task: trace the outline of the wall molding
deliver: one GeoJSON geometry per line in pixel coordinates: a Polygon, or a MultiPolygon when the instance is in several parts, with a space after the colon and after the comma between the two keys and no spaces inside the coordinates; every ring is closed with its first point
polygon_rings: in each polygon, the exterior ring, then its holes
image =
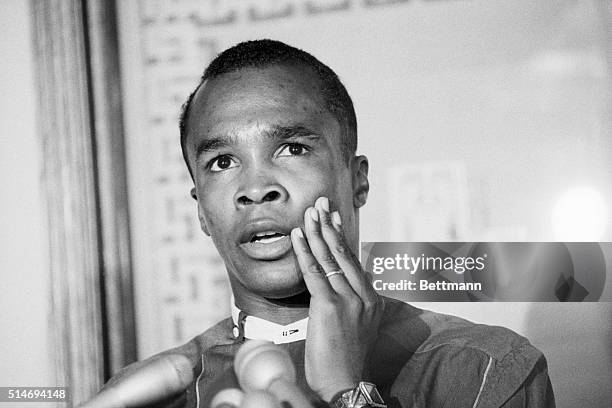
{"type": "Polygon", "coordinates": [[[108,376],[112,375],[127,364],[136,360],[137,355],[130,233],[130,226],[125,145],[122,109],[122,98],[116,6],[115,1],[89,0],[87,6],[91,77],[99,195],[99,202],[102,231],[102,251],[104,278],[105,311],[108,339],[107,356],[108,376]]]}

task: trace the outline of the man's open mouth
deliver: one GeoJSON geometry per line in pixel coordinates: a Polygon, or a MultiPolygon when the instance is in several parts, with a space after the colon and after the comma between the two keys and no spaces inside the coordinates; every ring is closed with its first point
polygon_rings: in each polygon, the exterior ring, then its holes
{"type": "Polygon", "coordinates": [[[291,227],[271,219],[259,219],[246,223],[239,239],[239,247],[251,258],[258,260],[276,260],[285,256],[292,248],[290,236],[291,227]]]}
{"type": "Polygon", "coordinates": [[[257,242],[265,244],[267,244],[278,241],[279,240],[286,236],[287,235],[277,232],[264,232],[262,233],[258,233],[253,236],[250,241],[252,243],[257,242]]]}

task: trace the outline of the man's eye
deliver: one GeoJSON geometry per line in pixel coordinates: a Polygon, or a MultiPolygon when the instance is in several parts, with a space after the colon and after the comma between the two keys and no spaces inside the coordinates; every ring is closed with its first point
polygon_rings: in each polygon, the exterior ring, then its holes
{"type": "Polygon", "coordinates": [[[234,159],[227,155],[217,157],[210,162],[210,171],[217,172],[229,169],[238,166],[234,159]]]}
{"type": "Polygon", "coordinates": [[[290,143],[283,146],[282,146],[277,156],[294,156],[301,155],[305,154],[308,150],[309,149],[305,146],[301,144],[297,143],[290,143]]]}

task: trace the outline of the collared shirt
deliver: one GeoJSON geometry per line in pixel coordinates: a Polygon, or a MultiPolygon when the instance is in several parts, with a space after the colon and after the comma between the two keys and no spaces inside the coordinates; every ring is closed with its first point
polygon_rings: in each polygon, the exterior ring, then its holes
{"type": "Polygon", "coordinates": [[[307,333],[308,317],[286,325],[277,324],[258,317],[248,315],[236,306],[232,297],[231,306],[232,318],[233,326],[232,333],[236,338],[241,337],[248,339],[269,341],[278,344],[290,343],[296,341],[305,340],[307,333]]]}
{"type": "MultiPolygon", "coordinates": [[[[385,311],[364,379],[376,385],[389,408],[448,407],[469,407],[476,408],[493,407],[516,408],[520,407],[539,408],[556,406],[544,356],[523,337],[505,328],[475,324],[459,318],[419,309],[407,304],[385,298],[385,311]]],[[[245,341],[243,328],[237,336],[232,318],[227,318],[183,346],[162,353],[180,353],[189,357],[193,364],[194,380],[184,393],[156,406],[167,408],[208,408],[211,400],[221,389],[239,386],[233,370],[233,359],[238,349],[245,341]]],[[[296,367],[299,386],[318,408],[328,406],[308,387],[304,372],[304,339],[279,345],[288,351],[296,367]]],[[[124,375],[137,369],[143,363],[134,363],[124,369],[106,385],[113,384],[124,375]]]]}

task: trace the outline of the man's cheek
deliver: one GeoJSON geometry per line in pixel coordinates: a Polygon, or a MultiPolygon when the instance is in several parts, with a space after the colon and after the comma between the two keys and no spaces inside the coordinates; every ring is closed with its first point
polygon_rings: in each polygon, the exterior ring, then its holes
{"type": "Polygon", "coordinates": [[[315,172],[310,172],[306,173],[303,173],[308,175],[307,179],[302,180],[294,186],[294,190],[298,195],[302,195],[305,201],[312,201],[309,206],[314,205],[314,201],[321,196],[333,197],[336,193],[335,181],[333,177],[332,173],[326,174],[315,172]]]}
{"type": "Polygon", "coordinates": [[[224,223],[218,212],[210,210],[210,207],[205,207],[204,214],[204,220],[207,228],[213,239],[218,240],[223,236],[227,235],[223,228],[224,223]]]}

